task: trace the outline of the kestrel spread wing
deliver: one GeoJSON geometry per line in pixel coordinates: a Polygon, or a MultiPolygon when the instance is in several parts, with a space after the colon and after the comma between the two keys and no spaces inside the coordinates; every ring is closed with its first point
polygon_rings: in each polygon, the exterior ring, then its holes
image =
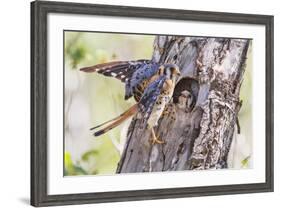
{"type": "Polygon", "coordinates": [[[167,79],[166,76],[162,75],[157,79],[148,85],[148,86],[145,90],[138,104],[139,112],[143,115],[143,119],[144,123],[146,123],[150,116],[152,112],[154,106],[156,102],[162,91],[163,87],[164,84],[167,79]]]}
{"type": "Polygon", "coordinates": [[[142,95],[144,88],[144,83],[148,80],[154,75],[155,75],[160,66],[158,63],[153,62],[150,60],[138,60],[136,61],[116,61],[97,65],[80,69],[81,71],[88,72],[97,72],[106,76],[114,77],[125,83],[125,99],[132,98],[133,94],[138,102],[142,95]]]}

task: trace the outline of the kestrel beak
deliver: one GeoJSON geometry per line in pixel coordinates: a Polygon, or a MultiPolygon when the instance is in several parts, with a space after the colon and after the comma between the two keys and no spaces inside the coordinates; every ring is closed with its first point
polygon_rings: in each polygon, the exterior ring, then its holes
{"type": "Polygon", "coordinates": [[[181,74],[181,73],[179,69],[180,68],[176,68],[176,73],[179,77],[181,74]]]}

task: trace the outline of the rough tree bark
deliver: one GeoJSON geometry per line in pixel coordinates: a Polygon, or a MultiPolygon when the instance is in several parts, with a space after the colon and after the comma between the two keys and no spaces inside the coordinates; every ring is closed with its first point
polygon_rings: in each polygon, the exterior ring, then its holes
{"type": "Polygon", "coordinates": [[[249,40],[241,39],[211,38],[188,37],[172,36],[157,36],[154,42],[154,47],[153,60],[162,63],[175,63],[180,67],[182,75],[176,86],[173,99],[169,105],[170,113],[164,115],[159,121],[156,133],[160,139],[164,140],[166,144],[151,144],[150,139],[150,132],[141,127],[142,121],[134,117],[128,130],[126,143],[116,173],[165,171],[195,169],[214,169],[227,168],[227,158],[234,133],[239,127],[237,115],[242,104],[239,99],[239,94],[245,68],[244,65],[249,44],[249,40]]]}

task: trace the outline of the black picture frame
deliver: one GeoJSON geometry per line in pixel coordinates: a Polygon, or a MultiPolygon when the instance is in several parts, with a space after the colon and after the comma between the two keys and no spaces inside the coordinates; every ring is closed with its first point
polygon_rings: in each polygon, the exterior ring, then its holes
{"type": "Polygon", "coordinates": [[[59,2],[35,1],[31,3],[31,205],[36,206],[42,206],[59,205],[126,201],[171,198],[231,194],[266,192],[273,192],[273,178],[274,171],[273,166],[273,107],[274,101],[273,84],[273,31],[274,17],[267,15],[228,13],[200,11],[177,10],[121,6],[101,5],[59,2]],[[47,127],[47,120],[48,116],[47,105],[48,102],[47,81],[47,16],[49,13],[72,14],[97,15],[132,17],[183,20],[234,23],[264,25],[266,29],[266,75],[265,79],[266,85],[266,164],[266,183],[261,183],[230,185],[211,186],[144,190],[126,191],[95,193],[86,193],[59,195],[48,195],[47,190],[47,138],[48,134],[47,127]]]}

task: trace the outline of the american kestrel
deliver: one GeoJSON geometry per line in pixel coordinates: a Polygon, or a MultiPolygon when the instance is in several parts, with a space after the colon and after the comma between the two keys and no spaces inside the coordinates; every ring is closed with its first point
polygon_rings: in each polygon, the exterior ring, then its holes
{"type": "Polygon", "coordinates": [[[153,143],[163,143],[163,141],[159,140],[155,134],[154,129],[166,106],[172,98],[176,82],[180,75],[180,71],[177,65],[173,64],[160,64],[152,62],[148,60],[140,60],[136,61],[120,61],[94,65],[96,66],[82,68],[81,71],[88,72],[97,72],[107,76],[115,77],[125,83],[125,100],[133,96],[137,102],[136,104],[131,107],[126,111],[117,117],[90,129],[92,130],[103,127],[102,129],[95,132],[94,135],[99,136],[119,125],[132,116],[135,115],[141,116],[145,125],[151,130],[152,138],[153,143]]]}

